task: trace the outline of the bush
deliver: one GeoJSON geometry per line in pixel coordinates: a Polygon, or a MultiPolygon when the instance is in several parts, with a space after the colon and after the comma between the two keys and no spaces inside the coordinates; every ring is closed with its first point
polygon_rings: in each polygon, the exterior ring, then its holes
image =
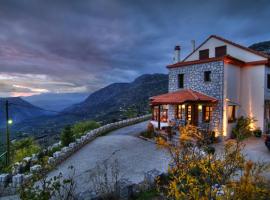
{"type": "Polygon", "coordinates": [[[154,136],[154,128],[153,124],[149,122],[147,126],[147,130],[142,132],[141,133],[142,136],[148,138],[153,138],[154,136]]]}
{"type": "Polygon", "coordinates": [[[95,129],[100,127],[100,124],[94,121],[82,121],[84,122],[79,122],[74,125],[73,126],[71,129],[72,132],[75,137],[75,138],[79,138],[80,136],[84,135],[85,132],[95,129]]]}
{"type": "Polygon", "coordinates": [[[32,154],[37,154],[40,150],[41,149],[39,145],[35,142],[33,138],[27,138],[19,140],[11,144],[11,148],[12,154],[11,152],[12,158],[12,163],[19,162],[24,158],[30,156],[32,156],[32,154]]]}
{"type": "Polygon", "coordinates": [[[236,126],[232,129],[232,133],[231,138],[233,139],[237,139],[242,140],[246,138],[251,136],[252,134],[251,128],[251,124],[255,122],[256,120],[253,118],[246,117],[241,116],[241,117],[237,119],[237,121],[236,126]]]}
{"type": "Polygon", "coordinates": [[[263,132],[259,129],[256,129],[253,133],[255,137],[261,137],[262,133],[263,132]]]}
{"type": "Polygon", "coordinates": [[[62,132],[60,137],[61,143],[63,146],[67,146],[74,141],[75,141],[74,135],[73,134],[71,130],[71,127],[70,126],[66,126],[62,132]]]}

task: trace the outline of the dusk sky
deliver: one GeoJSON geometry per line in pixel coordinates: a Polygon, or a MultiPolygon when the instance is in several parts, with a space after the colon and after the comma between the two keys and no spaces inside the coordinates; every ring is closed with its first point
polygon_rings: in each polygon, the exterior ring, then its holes
{"type": "Polygon", "coordinates": [[[230,0],[226,1],[212,0],[189,0],[185,1],[177,0],[93,0],[86,1],[80,0],[0,0],[0,96],[24,96],[48,92],[56,93],[87,92],[92,92],[113,82],[129,82],[141,74],[150,73],[167,73],[166,66],[172,62],[174,45],[179,44],[182,48],[182,58],[191,51],[191,40],[195,39],[197,46],[210,35],[215,34],[247,46],[257,42],[270,40],[270,0],[264,0],[230,0]]]}

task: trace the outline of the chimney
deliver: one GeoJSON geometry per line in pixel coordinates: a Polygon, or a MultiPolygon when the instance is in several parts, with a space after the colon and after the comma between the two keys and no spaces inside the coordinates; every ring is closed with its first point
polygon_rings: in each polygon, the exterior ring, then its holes
{"type": "Polygon", "coordinates": [[[195,46],[195,40],[191,40],[192,46],[192,52],[194,52],[196,47],[195,46]]]}
{"type": "Polygon", "coordinates": [[[178,44],[176,47],[175,45],[174,52],[174,57],[173,62],[175,63],[180,62],[180,52],[181,48],[178,44]]]}

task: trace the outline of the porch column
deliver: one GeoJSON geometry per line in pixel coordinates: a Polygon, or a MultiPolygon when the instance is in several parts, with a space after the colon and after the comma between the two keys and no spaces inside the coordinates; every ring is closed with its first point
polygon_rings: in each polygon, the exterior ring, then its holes
{"type": "Polygon", "coordinates": [[[160,129],[160,115],[161,107],[162,106],[158,105],[158,129],[160,129]]]}

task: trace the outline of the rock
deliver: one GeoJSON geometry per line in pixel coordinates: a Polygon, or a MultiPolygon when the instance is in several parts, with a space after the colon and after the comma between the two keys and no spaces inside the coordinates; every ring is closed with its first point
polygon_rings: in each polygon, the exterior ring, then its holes
{"type": "Polygon", "coordinates": [[[56,160],[52,157],[49,157],[48,160],[48,164],[53,164],[55,161],[56,160]]]}
{"type": "Polygon", "coordinates": [[[24,178],[24,175],[22,174],[18,174],[12,177],[12,186],[15,187],[20,187],[23,182],[24,178]]]}
{"type": "Polygon", "coordinates": [[[6,173],[4,174],[0,174],[0,186],[6,186],[8,182],[10,175],[6,173]]]}
{"type": "Polygon", "coordinates": [[[41,170],[42,169],[41,165],[35,165],[31,167],[30,168],[30,172],[37,172],[41,170]]]}

